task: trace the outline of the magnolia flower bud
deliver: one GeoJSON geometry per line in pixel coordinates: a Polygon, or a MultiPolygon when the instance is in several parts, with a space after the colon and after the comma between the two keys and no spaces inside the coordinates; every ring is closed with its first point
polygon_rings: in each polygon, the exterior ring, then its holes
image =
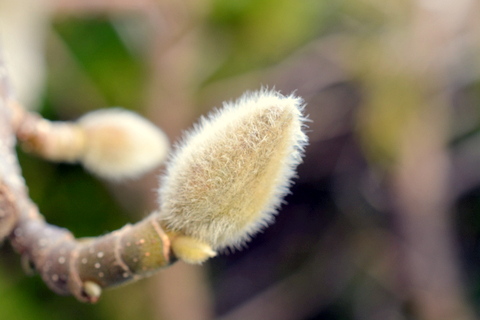
{"type": "Polygon", "coordinates": [[[158,128],[137,114],[126,110],[115,108],[117,109],[104,109],[91,112],[79,119],[78,124],[84,130],[85,138],[85,144],[80,160],[88,170],[102,177],[114,180],[125,178],[135,178],[152,169],[163,161],[169,149],[169,144],[166,135],[158,128]]]}
{"type": "MultiPolygon", "coordinates": [[[[307,143],[307,138],[302,129],[305,119],[302,115],[302,99],[292,95],[284,96],[277,92],[263,90],[255,93],[247,93],[236,102],[225,104],[223,108],[212,113],[208,118],[204,118],[184,139],[169,162],[159,191],[160,201],[159,219],[167,230],[179,233],[209,245],[215,250],[227,247],[239,247],[254,234],[272,222],[274,215],[289,187],[297,165],[301,162],[304,147],[307,143]]],[[[195,260],[192,254],[182,260],[195,260]]],[[[189,249],[193,246],[189,239],[189,249]]]]}

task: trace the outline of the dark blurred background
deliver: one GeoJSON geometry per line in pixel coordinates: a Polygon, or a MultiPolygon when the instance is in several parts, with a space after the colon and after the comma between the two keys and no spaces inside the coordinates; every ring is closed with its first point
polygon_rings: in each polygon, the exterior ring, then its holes
{"type": "MultiPolygon", "coordinates": [[[[20,101],[51,120],[72,120],[91,110],[118,105],[140,113],[164,129],[173,143],[201,115],[244,92],[267,86],[288,94],[294,92],[305,99],[310,142],[291,192],[273,224],[240,252],[226,252],[201,266],[190,266],[181,262],[135,284],[107,290],[96,305],[81,304],[71,297],[56,296],[37,276],[29,277],[22,271],[20,259],[6,243],[0,251],[0,319],[181,320],[223,319],[294,320],[430,320],[477,319],[480,309],[480,7],[475,0],[339,0],[138,0],[0,0],[0,29],[2,46],[20,101]]],[[[69,228],[79,237],[100,235],[142,218],[156,207],[156,187],[162,168],[137,181],[113,184],[94,178],[77,165],[51,164],[19,151],[19,157],[30,194],[50,223],[69,228]]]]}

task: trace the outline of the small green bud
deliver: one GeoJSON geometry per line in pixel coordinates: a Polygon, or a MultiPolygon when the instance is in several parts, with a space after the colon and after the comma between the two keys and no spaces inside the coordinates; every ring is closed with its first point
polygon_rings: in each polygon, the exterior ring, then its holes
{"type": "Polygon", "coordinates": [[[223,108],[202,119],[185,137],[168,163],[165,176],[161,180],[159,218],[166,229],[191,237],[209,245],[215,250],[227,247],[239,247],[254,234],[271,223],[283,197],[288,191],[296,167],[301,161],[303,150],[308,140],[302,129],[305,119],[302,114],[303,100],[292,95],[283,97],[279,92],[263,90],[255,93],[247,93],[234,103],[226,103],[223,108]]]}

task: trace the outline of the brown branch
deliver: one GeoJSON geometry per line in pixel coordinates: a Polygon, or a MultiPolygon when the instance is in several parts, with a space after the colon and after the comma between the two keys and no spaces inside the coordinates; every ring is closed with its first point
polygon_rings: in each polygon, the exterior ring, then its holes
{"type": "Polygon", "coordinates": [[[160,268],[170,265],[173,261],[170,249],[170,240],[160,227],[154,215],[134,225],[127,225],[119,230],[97,238],[75,240],[72,234],[67,230],[45,223],[36,212],[35,206],[31,205],[30,217],[23,215],[10,238],[13,246],[40,274],[45,283],[55,292],[63,295],[72,294],[81,301],[94,303],[98,300],[102,288],[114,286],[130,281],[134,281],[149,275],[160,268]]]}
{"type": "MultiPolygon", "coordinates": [[[[157,216],[153,215],[134,225],[127,225],[119,230],[98,238],[75,240],[70,231],[46,223],[38,211],[37,207],[28,197],[25,184],[14,149],[15,142],[14,128],[22,128],[18,121],[27,119],[37,123],[44,123],[42,119],[29,115],[10,102],[7,77],[3,72],[0,87],[0,236],[3,240],[8,234],[13,246],[39,273],[48,286],[54,291],[60,294],[72,294],[82,302],[97,302],[102,288],[118,285],[147,276],[159,268],[167,266],[173,262],[169,237],[164,233],[157,220],[157,216]]],[[[27,136],[33,138],[34,134],[27,136]]]]}
{"type": "Polygon", "coordinates": [[[22,147],[27,151],[36,154],[53,161],[64,161],[71,162],[75,161],[80,157],[85,145],[86,136],[79,126],[74,123],[64,122],[52,122],[45,119],[34,113],[27,112],[18,102],[12,100],[8,102],[8,106],[12,111],[13,116],[12,121],[12,127],[19,141],[22,142],[22,147]]]}
{"type": "Polygon", "coordinates": [[[10,109],[6,108],[6,102],[10,93],[9,83],[3,63],[3,60],[0,56],[0,241],[10,234],[13,229],[18,217],[17,212],[18,205],[16,197],[25,196],[25,186],[20,174],[20,169],[14,152],[15,138],[11,126],[12,113],[10,109]]]}

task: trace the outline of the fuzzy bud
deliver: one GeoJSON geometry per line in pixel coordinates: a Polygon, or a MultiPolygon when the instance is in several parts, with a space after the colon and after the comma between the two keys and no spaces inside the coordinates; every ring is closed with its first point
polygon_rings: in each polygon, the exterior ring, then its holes
{"type": "MultiPolygon", "coordinates": [[[[273,217],[289,187],[297,165],[301,162],[301,158],[307,138],[302,129],[305,119],[302,115],[302,99],[292,95],[283,97],[279,92],[263,90],[255,93],[247,93],[234,103],[226,103],[223,108],[202,119],[186,136],[167,165],[166,173],[161,182],[159,219],[166,229],[180,233],[209,245],[215,250],[227,247],[239,247],[254,234],[272,222],[273,217]]],[[[189,248],[193,247],[190,239],[189,248]]]]}
{"type": "Polygon", "coordinates": [[[78,124],[84,130],[85,138],[85,145],[80,160],[87,169],[101,177],[113,180],[118,180],[126,178],[135,178],[158,166],[165,158],[169,149],[169,143],[165,134],[155,126],[137,114],[126,110],[116,108],[114,109],[104,109],[91,112],[79,119],[78,124]]]}

